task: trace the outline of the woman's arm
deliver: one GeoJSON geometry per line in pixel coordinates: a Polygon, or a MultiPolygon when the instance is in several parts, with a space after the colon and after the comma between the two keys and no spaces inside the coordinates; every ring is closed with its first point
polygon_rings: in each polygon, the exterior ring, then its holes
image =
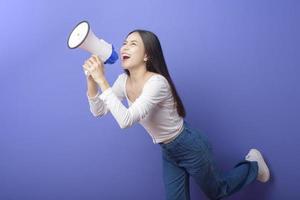
{"type": "Polygon", "coordinates": [[[91,76],[88,76],[87,79],[87,96],[89,104],[90,110],[94,117],[101,116],[105,115],[108,111],[108,110],[103,101],[100,99],[99,98],[98,86],[91,76]]]}
{"type": "Polygon", "coordinates": [[[87,76],[87,89],[88,97],[94,97],[96,96],[98,92],[98,88],[97,84],[93,79],[91,76],[87,76]]]}
{"type": "MultiPolygon", "coordinates": [[[[106,88],[103,92],[99,97],[105,104],[109,109],[121,128],[126,128],[146,117],[151,110],[159,103],[166,99],[170,93],[170,89],[166,79],[165,81],[161,76],[154,77],[145,84],[142,94],[135,100],[129,108],[126,108],[122,103],[117,97],[111,88],[106,88]]],[[[103,88],[105,88],[105,80],[104,83],[100,83],[100,85],[103,84],[103,88]]]]}
{"type": "MultiPolygon", "coordinates": [[[[105,115],[106,114],[109,112],[109,109],[101,99],[99,98],[100,94],[98,90],[98,83],[96,83],[90,76],[91,80],[87,80],[87,96],[90,108],[91,113],[96,117],[105,115]]],[[[114,93],[121,102],[125,97],[123,90],[123,84],[124,78],[121,73],[118,77],[114,83],[112,87],[112,89],[114,93]]],[[[100,84],[104,84],[102,83],[100,83],[100,84]]],[[[109,85],[108,82],[107,85],[109,85]]],[[[101,87],[104,88],[104,86],[101,87]]]]}
{"type": "MultiPolygon", "coordinates": [[[[170,89],[166,79],[162,76],[157,76],[149,80],[144,86],[142,93],[134,102],[128,109],[125,107],[109,85],[105,77],[104,72],[104,66],[102,61],[97,56],[93,55],[90,59],[87,60],[83,66],[83,68],[89,72],[92,77],[102,90],[102,94],[97,99],[96,97],[96,102],[91,105],[101,105],[102,114],[106,114],[109,109],[112,114],[115,118],[121,128],[125,128],[130,126],[134,123],[142,119],[147,116],[150,111],[160,102],[164,100],[169,94],[170,89]],[[102,100],[103,102],[99,102],[102,100]]],[[[120,86],[120,84],[116,84],[116,86],[120,86]]]]}
{"type": "MultiPolygon", "coordinates": [[[[99,80],[103,86],[103,81],[101,80],[105,77],[104,72],[104,65],[103,63],[97,55],[93,55],[87,60],[86,60],[83,66],[84,69],[89,72],[90,76],[87,76],[87,88],[88,86],[87,97],[89,102],[90,108],[90,110],[95,117],[105,115],[108,111],[107,107],[105,105],[101,99],[99,99],[99,94],[98,90],[99,80]]],[[[106,80],[105,87],[106,89],[110,87],[107,81],[106,80]]],[[[104,87],[104,86],[100,87],[103,88],[104,87]]]]}

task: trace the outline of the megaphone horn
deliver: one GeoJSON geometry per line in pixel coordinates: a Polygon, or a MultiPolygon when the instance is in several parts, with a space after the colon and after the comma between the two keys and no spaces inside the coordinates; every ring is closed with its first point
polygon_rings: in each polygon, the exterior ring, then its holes
{"type": "MultiPolygon", "coordinates": [[[[100,59],[105,63],[103,64],[112,64],[118,59],[118,55],[114,49],[113,45],[106,42],[105,40],[97,38],[91,29],[89,23],[86,21],[80,21],[75,27],[72,31],[68,39],[68,46],[70,49],[81,48],[91,53],[92,54],[98,55],[100,59]]],[[[86,71],[85,70],[86,75],[88,75],[86,71]]]]}

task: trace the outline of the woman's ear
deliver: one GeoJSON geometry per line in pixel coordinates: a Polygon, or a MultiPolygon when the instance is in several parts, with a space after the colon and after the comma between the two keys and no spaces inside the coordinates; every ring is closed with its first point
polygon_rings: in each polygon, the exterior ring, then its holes
{"type": "Polygon", "coordinates": [[[148,56],[146,54],[144,57],[144,61],[147,62],[148,60],[148,56]]]}

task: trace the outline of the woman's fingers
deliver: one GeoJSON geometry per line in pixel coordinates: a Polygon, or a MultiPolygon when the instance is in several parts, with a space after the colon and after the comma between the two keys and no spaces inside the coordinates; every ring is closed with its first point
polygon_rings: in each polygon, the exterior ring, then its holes
{"type": "Polygon", "coordinates": [[[89,61],[93,64],[97,63],[98,62],[96,58],[96,55],[93,54],[88,60],[89,61]]]}
{"type": "Polygon", "coordinates": [[[98,56],[94,54],[93,56],[92,56],[95,62],[101,63],[101,62],[98,56]]]}
{"type": "Polygon", "coordinates": [[[90,67],[87,61],[84,61],[86,62],[82,65],[84,69],[89,70],[91,69],[89,69],[90,67]]]}
{"type": "Polygon", "coordinates": [[[90,67],[92,68],[94,64],[95,63],[90,60],[87,61],[87,62],[90,67]]]}
{"type": "Polygon", "coordinates": [[[89,71],[89,66],[87,64],[83,64],[85,65],[82,65],[84,69],[89,71]]]}
{"type": "Polygon", "coordinates": [[[86,63],[87,63],[92,66],[95,64],[101,64],[101,61],[97,55],[93,54],[87,61],[86,59],[86,63]]]}
{"type": "Polygon", "coordinates": [[[90,65],[89,60],[86,60],[84,64],[88,66],[90,65]]]}
{"type": "Polygon", "coordinates": [[[85,63],[82,65],[85,70],[92,74],[100,69],[103,70],[102,67],[103,69],[103,64],[101,60],[97,55],[93,54],[89,59],[85,60],[85,63]]]}
{"type": "Polygon", "coordinates": [[[99,61],[95,58],[98,57],[96,55],[92,55],[91,58],[92,61],[96,63],[99,61]]]}
{"type": "Polygon", "coordinates": [[[90,73],[88,68],[84,65],[81,66],[83,66],[83,70],[86,76],[90,76],[90,73]]]}

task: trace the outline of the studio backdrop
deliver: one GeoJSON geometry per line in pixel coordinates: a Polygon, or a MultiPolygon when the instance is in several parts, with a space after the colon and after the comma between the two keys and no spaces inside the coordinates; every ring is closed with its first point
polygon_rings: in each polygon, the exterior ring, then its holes
{"type": "MultiPolygon", "coordinates": [[[[145,1],[141,0],[123,1],[98,1],[94,0],[78,1],[63,0],[59,1],[39,1],[1,0],[0,5],[1,39],[0,52],[0,200],[163,200],[165,193],[163,186],[161,152],[160,146],[152,143],[152,139],[139,123],[122,130],[110,113],[101,117],[94,117],[90,111],[86,95],[87,89],[86,80],[82,65],[91,54],[80,49],[69,49],[67,43],[68,36],[78,22],[85,20],[89,22],[95,35],[101,37],[113,44],[117,54],[128,33],[138,28],[152,31],[159,37],[170,74],[187,111],[186,120],[193,126],[206,134],[212,144],[216,161],[221,170],[228,170],[237,162],[244,158],[250,148],[256,148],[262,151],[271,169],[271,181],[266,184],[257,182],[227,199],[234,200],[270,200],[299,199],[300,160],[298,154],[300,150],[300,136],[299,132],[300,116],[300,68],[300,43],[299,34],[300,4],[298,0],[229,0],[145,1]]],[[[124,72],[119,60],[111,64],[105,64],[105,74],[111,86],[119,75],[124,72]]],[[[191,177],[191,199],[207,199],[191,177]]]]}

